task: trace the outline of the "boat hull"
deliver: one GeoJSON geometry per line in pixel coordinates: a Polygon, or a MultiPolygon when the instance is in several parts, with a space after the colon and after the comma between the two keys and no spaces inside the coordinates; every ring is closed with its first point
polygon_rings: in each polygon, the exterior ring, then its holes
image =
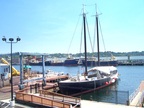
{"type": "Polygon", "coordinates": [[[110,77],[106,78],[103,78],[99,80],[88,81],[80,82],[69,82],[71,83],[67,82],[59,82],[58,85],[61,93],[66,95],[70,95],[83,92],[86,91],[88,91],[94,89],[99,88],[110,83],[111,79],[110,77]]]}
{"type": "Polygon", "coordinates": [[[80,59],[68,59],[64,61],[64,66],[77,66],[78,64],[78,60],[80,59]]]}
{"type": "MultiPolygon", "coordinates": [[[[85,66],[85,62],[86,61],[82,60],[82,64],[78,64],[78,59],[68,59],[70,60],[66,60],[63,62],[53,63],[50,61],[46,61],[45,64],[47,66],[76,66],[81,65],[85,66]]],[[[114,61],[100,61],[100,66],[117,66],[118,65],[118,61],[116,60],[114,61]]],[[[87,61],[87,66],[99,66],[98,63],[98,61],[87,61]]],[[[42,65],[42,62],[38,62],[40,63],[29,63],[29,65],[40,66],[42,65]]]]}

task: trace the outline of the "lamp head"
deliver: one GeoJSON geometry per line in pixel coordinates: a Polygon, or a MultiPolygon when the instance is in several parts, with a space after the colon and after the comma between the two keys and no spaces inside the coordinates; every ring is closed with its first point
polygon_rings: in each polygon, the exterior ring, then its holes
{"type": "Polygon", "coordinates": [[[16,40],[19,41],[22,39],[18,37],[16,40]]]}
{"type": "Polygon", "coordinates": [[[9,41],[14,41],[14,39],[13,38],[9,38],[9,41]]]}
{"type": "Polygon", "coordinates": [[[2,41],[6,41],[5,35],[4,37],[3,35],[2,41]]]}

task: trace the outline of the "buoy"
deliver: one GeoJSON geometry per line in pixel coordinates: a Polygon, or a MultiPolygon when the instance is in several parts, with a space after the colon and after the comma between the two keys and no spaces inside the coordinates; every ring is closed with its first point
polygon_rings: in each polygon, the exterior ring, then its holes
{"type": "Polygon", "coordinates": [[[106,86],[108,83],[109,82],[105,82],[106,86]]]}
{"type": "Polygon", "coordinates": [[[113,78],[111,82],[114,83],[115,82],[115,78],[113,78]]]}

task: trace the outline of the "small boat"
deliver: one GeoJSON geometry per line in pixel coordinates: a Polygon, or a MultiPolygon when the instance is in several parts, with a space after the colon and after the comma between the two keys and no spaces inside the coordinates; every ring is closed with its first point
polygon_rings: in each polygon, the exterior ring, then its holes
{"type": "MultiPolygon", "coordinates": [[[[100,66],[100,59],[98,58],[98,62],[97,66],[92,68],[88,70],[87,69],[87,52],[86,35],[86,14],[83,10],[83,19],[84,41],[84,42],[85,60],[84,58],[85,65],[85,71],[82,75],[80,74],[77,75],[77,76],[70,78],[67,80],[63,81],[59,81],[58,83],[59,89],[62,94],[71,95],[80,94],[90,92],[94,90],[100,89],[109,85],[115,83],[118,78],[118,75],[117,68],[113,66],[100,66]]],[[[97,33],[97,37],[99,36],[98,31],[98,15],[96,14],[97,33]]],[[[99,43],[99,40],[97,40],[98,42],[96,43],[99,43]]],[[[98,48],[99,49],[99,45],[98,46],[97,44],[98,48]]],[[[99,54],[99,51],[98,49],[98,53],[99,54]]],[[[98,57],[100,56],[98,55],[98,57]]]]}

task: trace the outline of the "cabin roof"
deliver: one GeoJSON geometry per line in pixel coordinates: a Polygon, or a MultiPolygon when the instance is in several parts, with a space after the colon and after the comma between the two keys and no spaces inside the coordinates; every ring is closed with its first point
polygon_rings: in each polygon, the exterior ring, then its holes
{"type": "Polygon", "coordinates": [[[92,71],[96,71],[97,70],[107,74],[110,74],[110,70],[111,71],[117,70],[117,68],[113,66],[97,66],[99,67],[95,67],[88,70],[88,72],[92,71]]]}

